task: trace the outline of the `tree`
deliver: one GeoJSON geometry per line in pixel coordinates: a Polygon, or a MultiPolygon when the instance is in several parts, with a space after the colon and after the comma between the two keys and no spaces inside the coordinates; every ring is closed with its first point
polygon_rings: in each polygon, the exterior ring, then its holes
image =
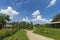
{"type": "Polygon", "coordinates": [[[52,22],[60,21],[60,13],[58,13],[54,18],[53,16],[53,21],[52,22]]]}
{"type": "Polygon", "coordinates": [[[18,22],[13,22],[10,24],[12,24],[14,28],[19,29],[20,29],[20,23],[18,22]]]}
{"type": "Polygon", "coordinates": [[[8,22],[6,21],[10,21],[9,16],[10,15],[7,15],[0,13],[0,28],[4,27],[4,25],[8,22]]]}
{"type": "Polygon", "coordinates": [[[20,22],[21,29],[22,28],[27,28],[27,23],[24,21],[20,22]]]}
{"type": "Polygon", "coordinates": [[[28,23],[28,22],[23,21],[21,22],[20,23],[20,27],[24,29],[30,28],[29,29],[33,28],[33,23],[32,22],[28,23]]]}
{"type": "Polygon", "coordinates": [[[31,29],[33,29],[33,24],[34,23],[30,22],[29,27],[31,29]]]}

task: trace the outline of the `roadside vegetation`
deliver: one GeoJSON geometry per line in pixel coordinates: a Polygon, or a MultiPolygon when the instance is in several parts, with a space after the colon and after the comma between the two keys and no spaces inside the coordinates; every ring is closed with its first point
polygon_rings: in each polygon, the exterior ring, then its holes
{"type": "Polygon", "coordinates": [[[9,23],[10,19],[9,17],[11,16],[0,13],[0,40],[29,40],[24,29],[23,31],[22,29],[28,28],[32,27],[30,23],[24,22],[10,22],[9,23]],[[7,26],[6,27],[6,25],[7,25],[7,26]],[[13,26],[10,26],[11,25],[13,26]],[[28,27],[28,26],[29,26],[30,27],[28,27]]]}
{"type": "Polygon", "coordinates": [[[14,30],[11,29],[7,30],[8,29],[1,29],[0,32],[0,40],[2,40],[4,38],[14,34],[17,30],[12,29],[14,30]]]}
{"type": "Polygon", "coordinates": [[[16,32],[16,33],[11,36],[5,38],[2,40],[29,40],[26,34],[26,31],[24,29],[20,29],[20,30],[16,32]]]}
{"type": "Polygon", "coordinates": [[[52,38],[56,40],[60,40],[60,29],[50,28],[38,28],[33,32],[41,35],[51,38],[52,38]]]}

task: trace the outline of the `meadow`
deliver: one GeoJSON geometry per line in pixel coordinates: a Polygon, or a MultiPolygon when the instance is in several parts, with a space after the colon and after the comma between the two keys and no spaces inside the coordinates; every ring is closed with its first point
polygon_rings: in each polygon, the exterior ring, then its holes
{"type": "Polygon", "coordinates": [[[60,29],[55,28],[57,29],[53,28],[43,28],[39,27],[41,28],[36,28],[34,32],[34,33],[45,36],[46,37],[52,38],[56,40],[60,40],[60,29]]]}
{"type": "Polygon", "coordinates": [[[18,30],[15,34],[14,34],[10,36],[3,39],[4,40],[29,40],[26,34],[26,31],[23,29],[18,30]]]}

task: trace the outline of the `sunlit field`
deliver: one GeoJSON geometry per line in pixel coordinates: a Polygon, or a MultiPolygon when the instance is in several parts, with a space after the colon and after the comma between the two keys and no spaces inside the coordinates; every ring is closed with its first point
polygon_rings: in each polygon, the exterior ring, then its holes
{"type": "Polygon", "coordinates": [[[51,38],[52,38],[56,40],[60,40],[60,29],[50,28],[38,28],[33,32],[41,35],[51,38]]]}

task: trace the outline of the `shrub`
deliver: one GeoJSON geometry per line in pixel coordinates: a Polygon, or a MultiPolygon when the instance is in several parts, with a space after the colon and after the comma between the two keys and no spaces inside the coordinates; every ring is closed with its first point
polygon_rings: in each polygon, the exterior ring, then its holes
{"type": "Polygon", "coordinates": [[[1,40],[5,37],[9,36],[16,32],[16,30],[9,30],[3,29],[1,30],[0,31],[0,40],[1,40]]]}

